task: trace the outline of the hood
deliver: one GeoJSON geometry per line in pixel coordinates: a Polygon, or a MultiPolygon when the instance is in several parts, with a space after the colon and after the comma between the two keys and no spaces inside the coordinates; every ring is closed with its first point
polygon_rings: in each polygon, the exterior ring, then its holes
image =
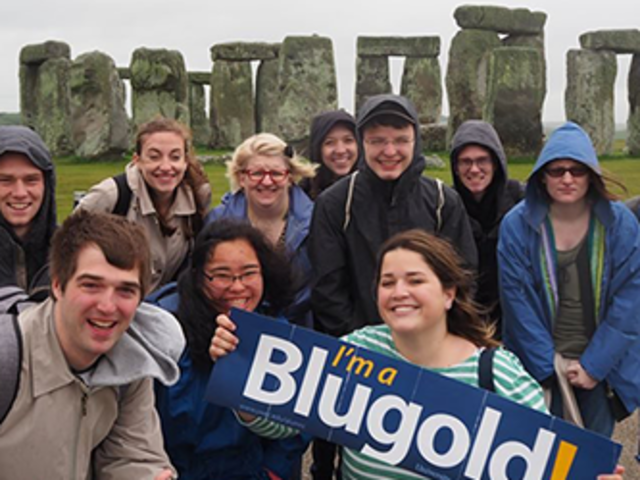
{"type": "Polygon", "coordinates": [[[496,131],[492,125],[484,121],[478,120],[469,120],[460,125],[452,138],[452,142],[450,158],[450,165],[454,186],[460,192],[466,191],[466,189],[456,174],[457,163],[460,152],[468,145],[477,145],[485,148],[490,151],[497,167],[492,184],[497,184],[504,185],[508,177],[507,172],[507,159],[500,139],[496,131]]]}
{"type": "Polygon", "coordinates": [[[341,124],[351,130],[356,138],[356,123],[352,115],[342,110],[321,113],[313,118],[310,130],[310,146],[309,157],[312,162],[323,165],[321,149],[323,141],[328,134],[337,124],[341,124]]]}
{"type": "Polygon", "coordinates": [[[415,138],[413,156],[411,164],[403,173],[398,181],[402,183],[403,177],[406,177],[408,172],[412,172],[419,171],[420,176],[425,166],[425,161],[422,155],[422,145],[420,131],[420,124],[417,112],[412,102],[405,97],[393,94],[382,94],[370,97],[366,100],[358,112],[357,123],[357,127],[359,154],[359,169],[372,174],[364,158],[363,131],[363,127],[376,115],[385,111],[392,111],[412,121],[413,125],[415,138]]]}
{"type": "Polygon", "coordinates": [[[555,160],[564,159],[569,159],[583,164],[588,167],[599,176],[601,176],[601,170],[595,149],[589,136],[578,124],[571,122],[567,122],[552,133],[543,148],[535,164],[532,172],[527,181],[526,194],[527,201],[536,203],[542,201],[546,198],[540,190],[538,178],[543,168],[549,163],[555,160]]]}
{"type": "Polygon", "coordinates": [[[10,224],[0,215],[0,226],[9,232],[13,239],[24,248],[27,264],[28,278],[30,282],[37,272],[47,261],[49,243],[57,224],[55,196],[55,174],[50,151],[37,133],[24,126],[1,126],[0,131],[0,156],[6,153],[12,152],[24,155],[38,168],[43,171],[45,179],[45,192],[42,205],[39,211],[32,221],[32,225],[26,238],[21,240],[15,234],[10,224]]]}
{"type": "Polygon", "coordinates": [[[87,372],[83,378],[90,385],[95,387],[104,386],[115,386],[128,384],[146,377],[151,377],[168,386],[174,384],[179,379],[179,369],[177,363],[185,347],[185,341],[181,326],[172,314],[156,306],[143,302],[137,309],[134,319],[128,329],[112,349],[102,359],[93,370],[87,372]]]}

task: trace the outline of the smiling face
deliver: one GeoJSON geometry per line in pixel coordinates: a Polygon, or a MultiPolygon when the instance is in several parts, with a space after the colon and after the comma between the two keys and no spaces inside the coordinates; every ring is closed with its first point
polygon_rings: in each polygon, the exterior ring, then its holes
{"type": "Polygon", "coordinates": [[[288,171],[289,167],[287,163],[282,157],[274,156],[257,155],[248,160],[247,164],[240,176],[240,185],[244,192],[248,203],[253,210],[268,209],[272,208],[277,209],[281,209],[287,204],[289,188],[291,181],[288,171]],[[270,174],[272,172],[285,173],[282,177],[270,174]],[[264,174],[262,176],[258,175],[260,173],[264,174]]]}
{"type": "Polygon", "coordinates": [[[259,259],[252,245],[246,239],[236,239],[236,240],[221,242],[215,247],[203,269],[204,274],[203,287],[205,295],[226,313],[232,307],[240,308],[249,311],[254,311],[259,305],[263,295],[264,287],[259,259]]]}
{"type": "Polygon", "coordinates": [[[451,308],[455,295],[455,288],[444,289],[437,276],[419,253],[401,248],[385,253],[380,272],[380,280],[377,288],[379,313],[395,335],[414,335],[431,331],[446,331],[447,325],[447,311],[451,308]]]}
{"type": "Polygon", "coordinates": [[[99,357],[112,349],[130,325],[141,298],[140,272],[137,266],[130,270],[120,269],[110,264],[97,246],[90,244],[83,248],[78,254],[76,270],[63,289],[57,278],[52,279],[52,290],[56,299],[54,315],[57,336],[64,354],[70,366],[77,370],[86,369],[96,362],[99,357]]]}
{"type": "Polygon", "coordinates": [[[545,166],[542,180],[552,201],[561,204],[573,204],[581,201],[585,201],[589,189],[590,181],[589,168],[579,162],[573,160],[563,159],[551,162],[545,166]]]}
{"type": "Polygon", "coordinates": [[[139,169],[146,183],[154,193],[161,197],[171,196],[184,178],[187,167],[187,162],[185,148],[185,140],[177,133],[169,131],[150,133],[142,138],[140,154],[134,154],[133,161],[139,169]]]}
{"type": "Polygon", "coordinates": [[[456,166],[456,172],[461,182],[471,193],[477,201],[481,200],[493,180],[496,168],[489,150],[477,145],[470,145],[463,148],[458,155],[456,166]]]}
{"type": "Polygon", "coordinates": [[[352,130],[341,124],[336,124],[325,137],[322,143],[321,148],[322,161],[332,172],[339,176],[347,175],[353,167],[357,159],[357,144],[355,136],[352,130]]]}
{"type": "Polygon", "coordinates": [[[363,134],[364,154],[367,165],[381,180],[392,181],[398,179],[411,163],[415,141],[415,134],[413,126],[409,124],[401,128],[377,125],[365,128],[363,134]]]}
{"type": "Polygon", "coordinates": [[[22,154],[9,152],[0,157],[0,213],[11,226],[18,237],[23,238],[28,232],[32,221],[38,213],[43,202],[45,191],[44,173],[34,165],[27,157],[22,154]]]}

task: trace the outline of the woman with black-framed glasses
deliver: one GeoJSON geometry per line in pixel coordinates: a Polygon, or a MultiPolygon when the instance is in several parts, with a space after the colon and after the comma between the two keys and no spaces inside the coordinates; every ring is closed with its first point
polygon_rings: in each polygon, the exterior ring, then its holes
{"type": "MultiPolygon", "coordinates": [[[[156,385],[156,404],[165,440],[165,447],[182,480],[226,479],[269,480],[297,478],[301,458],[308,442],[299,435],[283,440],[265,440],[239,424],[232,410],[209,403],[204,400],[204,393],[213,365],[208,351],[216,326],[216,317],[221,313],[228,313],[231,306],[279,318],[293,299],[290,264],[283,252],[275,249],[260,231],[245,222],[232,219],[222,219],[206,225],[196,239],[189,267],[180,277],[177,283],[170,284],[146,299],[175,314],[181,325],[188,343],[179,362],[180,376],[178,383],[171,387],[156,385]]],[[[283,430],[283,436],[290,433],[283,430]]]]}
{"type": "Polygon", "coordinates": [[[231,161],[227,165],[227,174],[230,180],[231,191],[223,197],[221,205],[211,211],[205,219],[206,223],[222,218],[235,218],[245,220],[262,232],[272,245],[285,250],[292,260],[296,273],[296,299],[287,313],[287,317],[291,322],[309,327],[312,325],[309,301],[309,285],[311,269],[306,250],[306,243],[314,204],[297,184],[303,179],[314,177],[316,167],[301,160],[293,149],[277,136],[267,133],[261,133],[248,138],[236,148],[231,161]]]}
{"type": "Polygon", "coordinates": [[[551,413],[609,437],[616,421],[633,412],[640,404],[640,265],[640,228],[632,213],[609,192],[592,143],[586,132],[575,123],[568,122],[553,133],[541,153],[529,178],[524,201],[507,214],[501,225],[498,248],[500,290],[503,313],[503,338],[506,346],[518,355],[527,369],[550,393],[551,413]]]}

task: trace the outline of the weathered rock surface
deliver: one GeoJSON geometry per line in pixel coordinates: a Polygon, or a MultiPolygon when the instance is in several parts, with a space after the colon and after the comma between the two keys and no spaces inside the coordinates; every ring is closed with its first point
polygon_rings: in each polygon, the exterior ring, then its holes
{"type": "Polygon", "coordinates": [[[390,81],[389,66],[389,61],[387,57],[362,57],[358,56],[356,62],[356,82],[355,109],[356,113],[368,98],[377,94],[390,93],[392,89],[390,81]]]}
{"type": "Polygon", "coordinates": [[[280,47],[279,43],[243,42],[231,42],[229,43],[218,44],[211,47],[211,58],[214,62],[218,60],[239,61],[266,60],[278,58],[278,55],[280,47]]]}
{"type": "MultiPolygon", "coordinates": [[[[206,112],[206,102],[204,85],[199,83],[190,82],[189,88],[190,92],[190,102],[189,107],[190,111],[191,127],[194,145],[201,146],[208,146],[211,139],[211,129],[209,119],[206,112]]],[[[212,74],[208,74],[209,79],[212,74]]]]}
{"type": "Polygon", "coordinates": [[[256,78],[256,96],[255,100],[256,116],[256,132],[268,132],[280,136],[277,117],[279,106],[278,88],[279,80],[278,74],[279,70],[279,61],[277,60],[263,60],[258,67],[256,78]]]}
{"type": "Polygon", "coordinates": [[[629,115],[627,125],[628,130],[627,147],[631,155],[640,155],[640,54],[634,54],[629,71],[628,82],[629,115]]]}
{"type": "Polygon", "coordinates": [[[581,47],[585,49],[596,50],[606,50],[621,54],[633,54],[640,53],[640,30],[635,29],[603,30],[583,33],[579,38],[581,47]]]}
{"type": "Polygon", "coordinates": [[[193,84],[206,85],[210,85],[211,81],[211,72],[188,72],[188,76],[189,82],[193,84]]]}
{"type": "Polygon", "coordinates": [[[20,64],[40,64],[50,59],[59,58],[65,58],[70,59],[71,53],[70,46],[64,42],[54,41],[48,41],[41,44],[37,44],[27,45],[22,48],[20,54],[20,64]]]}
{"type": "Polygon", "coordinates": [[[210,115],[212,138],[212,145],[221,148],[234,148],[246,138],[255,133],[255,121],[252,82],[252,74],[250,62],[234,62],[219,60],[214,63],[211,80],[210,115]]]}
{"type": "Polygon", "coordinates": [[[483,115],[483,119],[494,126],[500,137],[508,157],[537,156],[542,145],[542,124],[541,119],[542,107],[546,91],[544,75],[544,58],[539,49],[520,47],[501,47],[494,50],[490,58],[487,97],[483,115]]]}
{"type": "Polygon", "coordinates": [[[405,59],[404,69],[402,78],[401,93],[413,102],[417,110],[419,116],[420,122],[426,124],[439,122],[442,109],[442,82],[440,66],[439,62],[437,58],[414,58],[410,57],[405,59]]]}
{"type": "Polygon", "coordinates": [[[189,84],[184,59],[181,53],[173,50],[138,48],[133,53],[130,67],[132,94],[132,104],[133,122],[136,127],[158,116],[176,119],[185,124],[190,125],[189,102],[189,84]]]}
{"type": "Polygon", "coordinates": [[[129,123],[124,105],[125,93],[124,86],[114,62],[107,54],[95,51],[78,56],[71,66],[69,78],[71,124],[74,149],[76,156],[89,159],[116,157],[126,151],[129,145],[129,123]]]}
{"type": "Polygon", "coordinates": [[[542,33],[547,17],[546,13],[542,12],[533,12],[524,8],[510,9],[505,7],[493,6],[465,5],[457,8],[454,13],[454,17],[458,25],[464,29],[477,29],[494,31],[499,33],[512,34],[537,34],[542,33]]]}
{"type": "Polygon", "coordinates": [[[432,152],[441,152],[447,150],[447,124],[442,123],[421,124],[420,131],[423,149],[432,152]]]}
{"type": "Polygon", "coordinates": [[[279,87],[278,130],[286,141],[299,141],[307,137],[310,119],[320,111],[337,109],[337,84],[332,42],[330,38],[317,36],[303,37],[294,36],[285,38],[280,51],[279,78],[279,87]]]}
{"type": "Polygon", "coordinates": [[[358,56],[382,57],[391,56],[422,57],[438,57],[440,53],[440,37],[436,36],[396,37],[370,37],[360,36],[357,40],[357,52],[358,56]]]}
{"type": "Polygon", "coordinates": [[[537,48],[544,51],[544,34],[534,35],[530,35],[514,34],[506,36],[502,40],[502,46],[509,47],[526,47],[537,48]]]}
{"type": "Polygon", "coordinates": [[[600,154],[610,153],[612,149],[615,130],[614,111],[614,86],[617,69],[615,53],[608,51],[578,50],[574,49],[567,52],[567,65],[566,69],[567,83],[565,94],[565,108],[566,118],[581,125],[590,136],[596,150],[600,154]]]}
{"type": "Polygon", "coordinates": [[[488,63],[492,51],[501,46],[500,38],[496,32],[469,29],[457,32],[452,40],[449,51],[449,58],[446,76],[446,84],[449,108],[447,144],[459,126],[465,121],[471,119],[481,119],[486,98],[488,63]]]}

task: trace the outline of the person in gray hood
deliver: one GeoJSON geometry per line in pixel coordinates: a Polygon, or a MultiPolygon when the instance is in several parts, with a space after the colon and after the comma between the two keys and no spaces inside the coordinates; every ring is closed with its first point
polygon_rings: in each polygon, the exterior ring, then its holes
{"type": "Polygon", "coordinates": [[[490,320],[496,324],[495,334],[497,338],[501,338],[501,314],[499,298],[496,249],[500,224],[505,214],[524,197],[523,186],[520,182],[508,179],[506,155],[499,137],[493,126],[486,122],[478,120],[470,120],[463,123],[454,134],[450,157],[453,185],[463,201],[469,217],[478,253],[478,290],[475,299],[488,309],[490,320]]]}
{"type": "Polygon", "coordinates": [[[56,227],[55,178],[54,168],[49,150],[37,133],[24,126],[2,126],[0,130],[0,286],[15,285],[30,293],[47,289],[49,280],[46,270],[50,241],[56,227]]]}

